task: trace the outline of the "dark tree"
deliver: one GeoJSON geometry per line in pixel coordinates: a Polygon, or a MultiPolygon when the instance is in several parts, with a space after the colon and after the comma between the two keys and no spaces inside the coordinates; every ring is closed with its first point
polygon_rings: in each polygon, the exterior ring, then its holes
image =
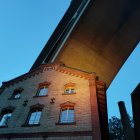
{"type": "Polygon", "coordinates": [[[110,120],[109,118],[109,130],[110,140],[125,140],[124,136],[123,127],[120,119],[114,116],[113,117],[112,116],[110,120]]]}
{"type": "MultiPolygon", "coordinates": [[[[109,132],[110,140],[125,140],[124,131],[123,130],[123,126],[121,121],[122,120],[114,116],[110,118],[109,121],[109,132]]],[[[134,125],[133,118],[129,116],[130,122],[131,127],[134,128],[134,125]]]]}
{"type": "Polygon", "coordinates": [[[130,120],[130,124],[133,129],[134,127],[134,122],[133,118],[129,116],[130,120]]]}

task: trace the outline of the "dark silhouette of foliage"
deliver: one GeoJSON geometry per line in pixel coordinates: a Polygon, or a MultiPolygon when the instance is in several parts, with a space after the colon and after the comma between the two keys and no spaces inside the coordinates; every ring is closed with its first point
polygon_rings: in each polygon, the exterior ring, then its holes
{"type": "Polygon", "coordinates": [[[133,118],[129,116],[130,120],[130,125],[133,129],[134,127],[134,123],[133,118]]]}
{"type": "MultiPolygon", "coordinates": [[[[124,131],[123,130],[123,126],[121,121],[122,120],[114,116],[110,118],[109,121],[109,132],[110,140],[125,140],[124,131]]],[[[130,124],[133,129],[134,127],[134,125],[133,118],[129,116],[130,120],[130,124]]]]}
{"type": "Polygon", "coordinates": [[[114,116],[113,117],[112,116],[110,120],[109,118],[109,130],[110,140],[125,140],[124,136],[123,127],[120,119],[114,116]]]}

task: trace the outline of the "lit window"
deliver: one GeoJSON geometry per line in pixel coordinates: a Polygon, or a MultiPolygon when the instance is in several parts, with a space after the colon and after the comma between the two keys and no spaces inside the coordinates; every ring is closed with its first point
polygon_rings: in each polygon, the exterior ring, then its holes
{"type": "Polygon", "coordinates": [[[3,127],[8,126],[9,121],[12,115],[13,109],[15,108],[11,107],[8,107],[4,109],[3,110],[0,117],[0,127],[3,127]]]}
{"type": "Polygon", "coordinates": [[[40,96],[44,96],[48,95],[48,87],[40,87],[38,91],[38,94],[36,95],[40,96]]]}
{"type": "Polygon", "coordinates": [[[75,89],[72,87],[67,87],[69,88],[65,89],[65,93],[68,94],[70,94],[75,93],[75,89]]]}
{"type": "Polygon", "coordinates": [[[74,105],[76,104],[69,102],[65,102],[67,103],[64,103],[60,105],[61,107],[60,115],[59,122],[61,124],[70,124],[75,122],[75,114],[74,105]]]}
{"type": "Polygon", "coordinates": [[[64,93],[67,94],[71,94],[75,93],[75,83],[69,83],[65,85],[63,86],[65,86],[65,90],[64,93]]]}
{"type": "Polygon", "coordinates": [[[22,88],[17,88],[19,89],[14,90],[13,95],[12,93],[11,99],[19,99],[23,90],[22,88]]]}

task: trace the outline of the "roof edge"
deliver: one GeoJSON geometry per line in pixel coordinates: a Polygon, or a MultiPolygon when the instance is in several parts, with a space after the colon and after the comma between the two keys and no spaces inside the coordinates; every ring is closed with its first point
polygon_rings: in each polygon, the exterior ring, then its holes
{"type": "Polygon", "coordinates": [[[56,63],[44,64],[40,65],[40,67],[31,71],[28,72],[20,76],[6,82],[3,82],[1,87],[0,88],[0,93],[2,93],[2,91],[6,88],[4,87],[9,87],[9,86],[24,80],[26,80],[26,79],[39,74],[40,73],[44,72],[42,71],[51,70],[49,69],[53,70],[63,73],[68,74],[73,76],[77,76],[77,77],[79,76],[80,78],[91,79],[89,78],[96,79],[96,74],[93,72],[87,72],[80,70],[72,68],[65,66],[66,65],[62,62],[58,62],[60,63],[56,63]]]}

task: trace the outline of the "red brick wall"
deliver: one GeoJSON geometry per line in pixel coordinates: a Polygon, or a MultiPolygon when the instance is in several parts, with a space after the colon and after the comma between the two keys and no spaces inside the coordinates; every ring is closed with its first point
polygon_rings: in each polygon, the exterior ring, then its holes
{"type": "MultiPolygon", "coordinates": [[[[91,135],[92,135],[91,131],[92,131],[91,111],[90,96],[89,81],[83,77],[79,75],[75,75],[63,73],[50,68],[51,69],[47,69],[42,72],[30,77],[17,82],[18,83],[14,83],[8,87],[5,88],[5,89],[0,96],[0,110],[10,105],[15,107],[12,117],[8,125],[8,128],[0,128],[0,134],[20,133],[28,133],[45,132],[49,133],[54,132],[52,133],[59,132],[83,132],[83,136],[85,131],[87,135],[80,137],[81,136],[77,137],[78,136],[71,138],[71,139],[88,140],[92,138],[91,135]],[[59,119],[60,109],[60,104],[67,102],[68,101],[74,103],[75,103],[75,116],[76,124],[70,125],[56,125],[59,119]],[[29,112],[30,108],[30,106],[37,104],[37,103],[45,105],[44,106],[43,111],[40,122],[40,126],[36,127],[21,127],[25,122],[29,112]],[[41,97],[33,98],[36,94],[38,87],[39,84],[46,81],[50,82],[48,96],[46,97],[41,97]],[[76,84],[75,86],[76,94],[68,95],[63,95],[64,91],[64,85],[68,83],[71,82],[76,84]],[[14,90],[20,87],[24,89],[22,93],[21,98],[16,100],[8,100],[11,96],[14,90]],[[50,104],[51,98],[55,98],[54,103],[55,104],[50,104]],[[24,107],[23,104],[25,100],[28,100],[27,106],[24,107]]],[[[60,139],[62,138],[57,138],[60,139]]]]}

